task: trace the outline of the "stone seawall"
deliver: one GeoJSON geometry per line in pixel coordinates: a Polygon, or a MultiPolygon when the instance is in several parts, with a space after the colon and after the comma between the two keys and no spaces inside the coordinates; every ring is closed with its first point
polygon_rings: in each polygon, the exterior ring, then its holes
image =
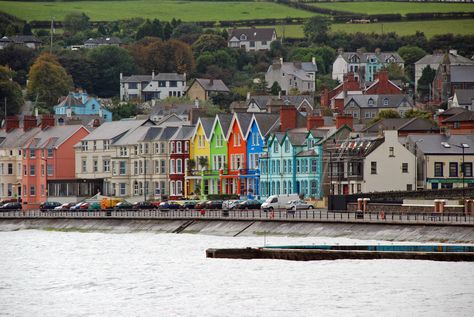
{"type": "Polygon", "coordinates": [[[427,226],[407,225],[331,223],[272,222],[252,221],[193,220],[120,219],[0,219],[0,231],[9,231],[33,229],[59,231],[100,232],[121,233],[142,232],[201,234],[229,236],[248,236],[263,235],[331,237],[343,237],[366,240],[406,241],[421,242],[473,243],[474,243],[474,231],[472,227],[458,226],[441,226],[431,225],[427,226]]]}

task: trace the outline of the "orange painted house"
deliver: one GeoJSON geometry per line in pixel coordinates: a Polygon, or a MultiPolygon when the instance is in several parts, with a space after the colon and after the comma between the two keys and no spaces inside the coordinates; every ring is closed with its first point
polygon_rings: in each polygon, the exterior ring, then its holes
{"type": "Polygon", "coordinates": [[[252,118],[252,113],[234,113],[230,127],[227,134],[228,146],[228,156],[227,170],[220,175],[222,187],[221,192],[229,194],[235,194],[243,196],[246,195],[246,183],[243,179],[246,174],[245,165],[246,167],[247,141],[244,139],[252,118]]]}
{"type": "MultiPolygon", "coordinates": [[[[83,138],[90,133],[83,125],[76,125],[54,126],[54,117],[52,123],[44,119],[41,125],[41,131],[26,143],[23,148],[22,169],[23,176],[22,181],[22,197],[24,209],[32,209],[37,208],[40,203],[45,201],[52,195],[50,182],[57,181],[69,181],[75,180],[75,155],[74,146],[83,138]]],[[[63,182],[61,186],[56,186],[54,196],[69,196],[68,194],[73,191],[73,186],[63,182]]]]}

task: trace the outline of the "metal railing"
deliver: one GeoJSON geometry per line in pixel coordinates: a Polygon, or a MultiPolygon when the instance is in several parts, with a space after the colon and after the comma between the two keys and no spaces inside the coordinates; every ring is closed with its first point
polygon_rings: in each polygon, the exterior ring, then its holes
{"type": "Polygon", "coordinates": [[[204,211],[198,210],[155,210],[111,210],[89,211],[43,211],[37,210],[0,212],[0,219],[10,218],[31,219],[43,218],[74,219],[92,219],[96,218],[119,219],[169,219],[192,220],[200,219],[217,220],[226,220],[275,221],[306,222],[370,223],[403,224],[418,224],[422,225],[427,224],[450,225],[474,225],[474,215],[466,215],[458,213],[421,213],[369,212],[331,211],[320,209],[289,212],[285,210],[265,211],[257,209],[253,210],[232,210],[228,211],[220,210],[208,210],[204,211]]]}

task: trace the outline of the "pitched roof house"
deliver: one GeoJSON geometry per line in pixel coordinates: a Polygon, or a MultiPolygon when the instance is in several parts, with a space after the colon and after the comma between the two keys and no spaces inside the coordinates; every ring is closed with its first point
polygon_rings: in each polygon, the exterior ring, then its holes
{"type": "Polygon", "coordinates": [[[229,93],[230,91],[223,81],[219,79],[213,79],[195,78],[188,88],[185,94],[192,100],[196,99],[201,100],[208,100],[214,95],[221,93],[229,93]]]}
{"type": "Polygon", "coordinates": [[[315,92],[315,80],[317,69],[315,58],[313,56],[312,62],[283,62],[282,58],[277,62],[270,65],[265,76],[265,79],[267,83],[267,88],[270,88],[276,82],[278,83],[282,91],[288,94],[290,90],[295,89],[301,92],[315,92]]]}
{"type": "Polygon", "coordinates": [[[229,30],[228,47],[235,48],[243,48],[247,51],[270,50],[270,44],[277,39],[276,29],[272,28],[244,28],[240,29],[233,29],[229,30]]]}

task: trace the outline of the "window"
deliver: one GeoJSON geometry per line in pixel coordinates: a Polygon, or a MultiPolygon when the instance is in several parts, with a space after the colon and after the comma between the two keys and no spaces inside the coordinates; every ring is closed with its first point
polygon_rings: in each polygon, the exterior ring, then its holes
{"type": "Polygon", "coordinates": [[[188,153],[189,151],[189,142],[187,141],[186,140],[184,149],[185,153],[188,153]]]}
{"type": "Polygon", "coordinates": [[[137,196],[139,194],[139,190],[138,183],[139,182],[135,181],[133,187],[134,191],[134,195],[137,196]]]}
{"type": "Polygon", "coordinates": [[[223,136],[222,134],[218,134],[216,137],[216,147],[222,147],[223,145],[223,136]]]}
{"type": "Polygon", "coordinates": [[[177,87],[177,81],[169,81],[169,86],[172,87],[177,87]]]}
{"type": "Polygon", "coordinates": [[[44,176],[45,174],[45,167],[42,163],[41,168],[41,176],[44,176]]]}
{"type": "Polygon", "coordinates": [[[317,160],[311,160],[311,173],[316,173],[317,171],[317,160]]]}
{"type": "Polygon", "coordinates": [[[53,170],[53,165],[49,164],[47,166],[47,175],[49,176],[53,176],[54,168],[53,170]]]}
{"type": "Polygon", "coordinates": [[[36,190],[35,186],[30,186],[30,196],[35,196],[36,194],[36,190]]]}
{"type": "Polygon", "coordinates": [[[154,143],[154,153],[157,154],[158,154],[160,149],[159,148],[159,143],[154,143]]]}
{"type": "Polygon", "coordinates": [[[435,162],[434,165],[434,176],[437,177],[443,177],[443,163],[441,162],[435,162]]]}
{"type": "Polygon", "coordinates": [[[449,177],[457,177],[458,175],[458,163],[456,162],[450,162],[449,165],[449,177]]]}
{"type": "Polygon", "coordinates": [[[93,142],[93,150],[96,151],[97,149],[97,143],[95,139],[93,142]]]}
{"type": "Polygon", "coordinates": [[[87,151],[88,149],[88,142],[86,141],[81,141],[81,150],[83,151],[87,151]]]}
{"type": "Polygon", "coordinates": [[[395,156],[394,153],[394,147],[389,147],[389,157],[394,157],[395,156]]]}
{"type": "MultiPolygon", "coordinates": [[[[9,175],[13,175],[13,163],[8,163],[7,168],[7,174],[9,175]]],[[[26,173],[26,168],[25,171],[26,173]]]]}
{"type": "Polygon", "coordinates": [[[178,174],[182,174],[182,159],[177,159],[176,162],[176,173],[178,174]]]}
{"type": "Polygon", "coordinates": [[[170,153],[175,153],[175,143],[174,142],[170,142],[170,153]]]}
{"type": "Polygon", "coordinates": [[[177,181],[176,184],[176,195],[182,195],[182,181],[177,181]]]}
{"type": "Polygon", "coordinates": [[[170,161],[170,174],[174,174],[175,172],[175,161],[176,160],[172,159],[170,161]]]}
{"type": "Polygon", "coordinates": [[[371,174],[377,174],[377,162],[372,161],[371,164],[371,174]]]}
{"type": "Polygon", "coordinates": [[[161,160],[161,174],[165,174],[166,173],[165,164],[165,160],[161,160]]]}
{"type": "Polygon", "coordinates": [[[41,196],[45,196],[45,188],[44,184],[41,184],[41,196]]]}
{"type": "Polygon", "coordinates": [[[408,184],[406,185],[407,191],[412,191],[413,189],[413,185],[412,184],[408,184]]]}
{"type": "Polygon", "coordinates": [[[166,143],[162,142],[160,144],[161,152],[160,150],[161,153],[165,153],[165,144],[166,143]]]}
{"type": "Polygon", "coordinates": [[[143,174],[143,165],[142,161],[138,161],[139,170],[139,174],[143,174]]]}
{"type": "Polygon", "coordinates": [[[285,139],[284,148],[285,153],[289,153],[290,149],[289,142],[290,141],[286,140],[285,139]]]}
{"type": "Polygon", "coordinates": [[[388,106],[389,105],[389,101],[388,98],[384,98],[383,101],[383,106],[388,106]]]}
{"type": "Polygon", "coordinates": [[[109,150],[110,142],[109,140],[105,140],[103,141],[104,145],[104,150],[109,150]]]}
{"type": "Polygon", "coordinates": [[[104,158],[103,163],[103,171],[106,172],[110,172],[110,160],[105,160],[104,158]]]}
{"type": "Polygon", "coordinates": [[[131,82],[133,83],[128,83],[128,89],[137,89],[137,83],[135,82],[131,82]]]}
{"type": "Polygon", "coordinates": [[[35,176],[35,165],[30,165],[30,176],[35,176]]]}
{"type": "Polygon", "coordinates": [[[124,161],[120,161],[119,164],[119,171],[120,175],[125,175],[126,173],[126,162],[124,161]]]}
{"type": "Polygon", "coordinates": [[[35,158],[36,157],[35,154],[35,149],[30,149],[30,158],[35,158]]]}
{"type": "Polygon", "coordinates": [[[276,142],[274,144],[274,153],[278,153],[279,151],[279,144],[280,143],[276,142]]]}
{"type": "Polygon", "coordinates": [[[138,161],[134,161],[134,175],[138,175],[139,174],[138,165],[138,161]]]}
{"type": "Polygon", "coordinates": [[[120,183],[119,186],[120,195],[123,196],[127,195],[126,194],[126,183],[120,183]]]}
{"type": "Polygon", "coordinates": [[[48,158],[52,158],[53,156],[53,149],[51,148],[50,147],[47,151],[47,156],[48,158]]]}
{"type": "Polygon", "coordinates": [[[466,177],[472,177],[473,175],[473,171],[472,166],[473,168],[473,163],[469,162],[470,163],[465,162],[464,165],[463,170],[465,178],[466,177]]]}
{"type": "Polygon", "coordinates": [[[182,153],[182,145],[181,141],[177,141],[176,144],[176,152],[178,153],[182,153]]]}
{"type": "Polygon", "coordinates": [[[300,165],[300,160],[296,160],[296,173],[300,173],[301,172],[300,165]]]}
{"type": "Polygon", "coordinates": [[[233,135],[234,139],[234,146],[240,146],[241,144],[241,140],[240,133],[236,133],[233,135]]]}
{"type": "Polygon", "coordinates": [[[402,163],[402,173],[408,173],[408,163],[402,163]]]}
{"type": "Polygon", "coordinates": [[[87,161],[84,159],[83,159],[81,164],[82,168],[81,169],[83,173],[87,172],[87,161]]]}

